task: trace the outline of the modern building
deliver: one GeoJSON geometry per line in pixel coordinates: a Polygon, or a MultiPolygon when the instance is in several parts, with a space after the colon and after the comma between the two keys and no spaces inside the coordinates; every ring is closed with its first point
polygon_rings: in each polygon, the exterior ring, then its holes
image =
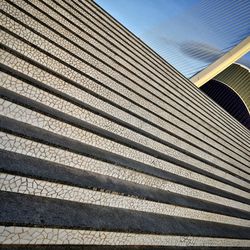
{"type": "Polygon", "coordinates": [[[249,69],[244,66],[234,63],[227,68],[219,74],[212,80],[201,86],[201,90],[203,91],[211,98],[222,107],[230,114],[250,130],[250,112],[249,114],[250,106],[250,74],[249,69]]]}
{"type": "Polygon", "coordinates": [[[0,249],[179,249],[195,247],[199,249],[250,247],[250,131],[213,101],[178,71],[92,1],[62,0],[31,0],[27,1],[1,0],[1,31],[0,144],[0,249]]]}

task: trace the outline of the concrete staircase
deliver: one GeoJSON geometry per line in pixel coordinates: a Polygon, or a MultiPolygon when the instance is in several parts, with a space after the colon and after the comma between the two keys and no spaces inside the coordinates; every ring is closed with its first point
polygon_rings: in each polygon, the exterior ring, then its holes
{"type": "Polygon", "coordinates": [[[0,91],[0,232],[0,249],[175,249],[250,248],[250,149],[250,134],[248,130],[207,97],[187,79],[92,1],[62,0],[29,0],[25,1],[1,0],[0,91]]]}

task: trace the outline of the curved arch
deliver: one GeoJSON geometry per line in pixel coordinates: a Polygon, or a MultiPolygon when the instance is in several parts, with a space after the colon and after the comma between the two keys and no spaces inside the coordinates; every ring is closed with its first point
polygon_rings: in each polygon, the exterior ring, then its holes
{"type": "Polygon", "coordinates": [[[249,114],[250,116],[250,110],[245,101],[240,94],[240,93],[237,92],[234,88],[227,84],[221,81],[215,80],[217,79],[212,79],[214,80],[221,83],[222,84],[227,85],[225,86],[231,89],[231,91],[232,91],[240,98],[244,105],[247,110],[247,111],[249,114]]]}
{"type": "Polygon", "coordinates": [[[217,80],[210,80],[210,81],[203,85],[200,89],[216,102],[218,104],[222,107],[236,119],[249,129],[250,129],[250,116],[248,107],[241,96],[230,86],[227,84],[217,80]]]}
{"type": "Polygon", "coordinates": [[[236,62],[234,64],[238,65],[245,69],[249,72],[250,72],[250,69],[246,66],[240,63],[236,62]]]}
{"type": "Polygon", "coordinates": [[[248,68],[238,63],[235,63],[231,65],[226,69],[215,77],[214,80],[220,81],[221,82],[225,84],[235,91],[240,97],[247,107],[249,114],[250,112],[250,97],[249,99],[250,91],[250,73],[248,68]]]}

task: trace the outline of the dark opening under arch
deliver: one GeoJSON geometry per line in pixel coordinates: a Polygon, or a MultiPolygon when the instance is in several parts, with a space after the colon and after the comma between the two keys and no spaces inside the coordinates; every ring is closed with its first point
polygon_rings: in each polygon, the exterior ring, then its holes
{"type": "Polygon", "coordinates": [[[250,116],[247,108],[245,104],[239,95],[233,89],[229,87],[225,84],[219,81],[215,80],[211,80],[199,88],[230,114],[250,130],[250,116]]]}

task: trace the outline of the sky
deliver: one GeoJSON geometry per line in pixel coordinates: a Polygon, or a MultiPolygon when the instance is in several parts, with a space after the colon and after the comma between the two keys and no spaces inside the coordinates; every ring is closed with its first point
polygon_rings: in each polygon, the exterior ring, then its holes
{"type": "MultiPolygon", "coordinates": [[[[190,77],[210,64],[236,45],[246,37],[250,35],[250,0],[153,0],[96,0],[97,3],[133,33],[153,49],[183,74],[187,77],[190,77]]],[[[250,67],[250,52],[239,62],[250,67]]]]}
{"type": "Polygon", "coordinates": [[[146,32],[150,31],[152,29],[160,23],[165,21],[183,12],[187,8],[198,2],[200,0],[96,0],[96,4],[97,3],[120,22],[133,33],[139,37],[143,39],[146,32]]]}

